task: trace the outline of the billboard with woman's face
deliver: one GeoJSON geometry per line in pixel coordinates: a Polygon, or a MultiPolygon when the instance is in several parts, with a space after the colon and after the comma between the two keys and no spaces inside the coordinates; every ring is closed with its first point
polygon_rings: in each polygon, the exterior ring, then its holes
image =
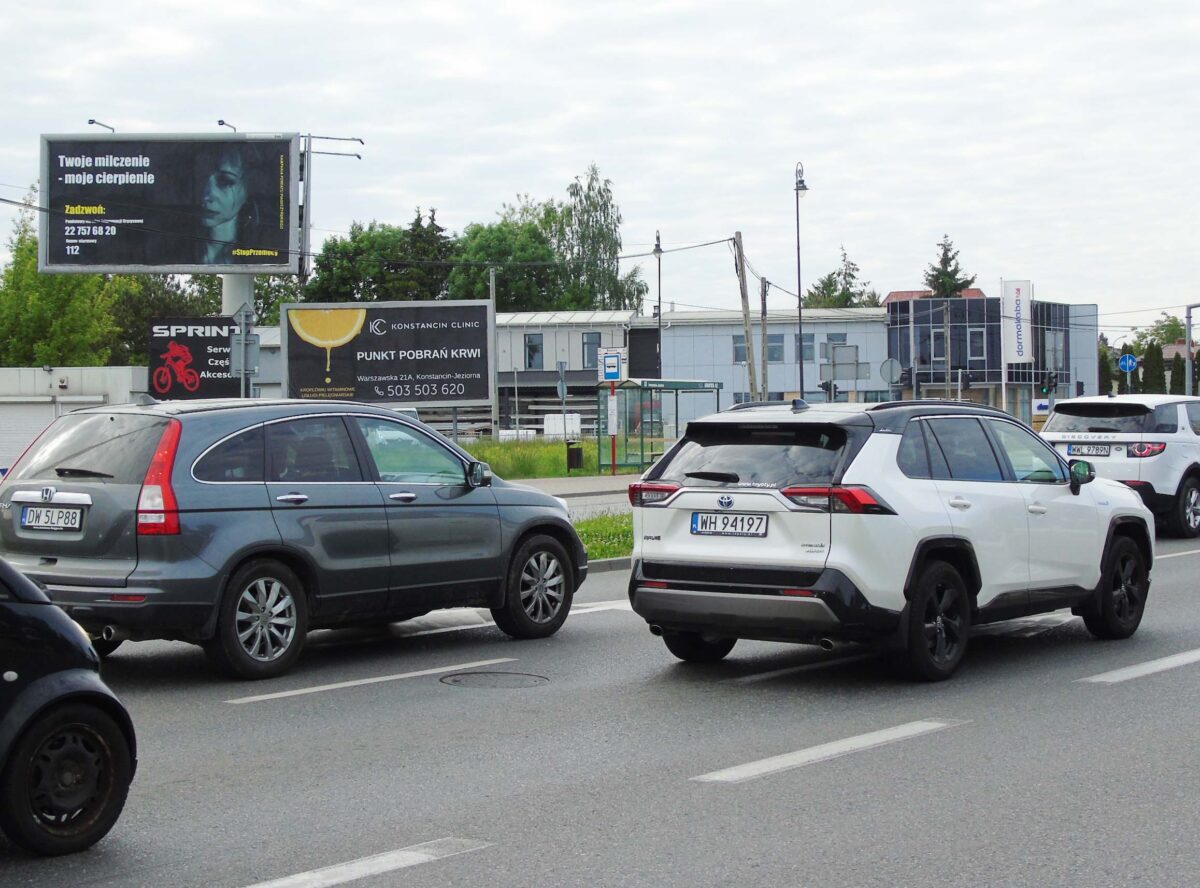
{"type": "Polygon", "coordinates": [[[298,273],[300,242],[298,187],[299,135],[290,134],[145,135],[43,135],[39,269],[46,272],[267,273],[298,273]]]}

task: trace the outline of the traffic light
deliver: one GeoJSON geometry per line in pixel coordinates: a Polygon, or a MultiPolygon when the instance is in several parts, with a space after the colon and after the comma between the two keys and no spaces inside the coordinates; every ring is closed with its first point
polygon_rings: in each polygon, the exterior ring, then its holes
{"type": "Polygon", "coordinates": [[[963,390],[970,390],[972,382],[972,377],[971,373],[967,372],[962,374],[961,381],[962,379],[962,386],[961,386],[963,390]]]}
{"type": "Polygon", "coordinates": [[[1042,395],[1048,395],[1057,389],[1057,373],[1053,372],[1048,372],[1043,375],[1040,391],[1042,395]]]}
{"type": "Polygon", "coordinates": [[[833,383],[827,380],[820,382],[819,387],[826,395],[827,400],[833,400],[832,391],[833,383]]]}
{"type": "Polygon", "coordinates": [[[830,400],[835,401],[839,394],[839,390],[835,381],[831,386],[831,396],[830,400]]]}

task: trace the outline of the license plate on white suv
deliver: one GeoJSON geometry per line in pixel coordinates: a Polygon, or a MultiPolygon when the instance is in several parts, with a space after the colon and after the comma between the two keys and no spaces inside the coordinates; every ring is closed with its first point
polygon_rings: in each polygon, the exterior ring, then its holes
{"type": "Polygon", "coordinates": [[[74,531],[80,529],[82,521],[82,509],[78,508],[56,507],[42,507],[26,506],[22,508],[21,519],[21,527],[29,529],[60,531],[74,531]]]}
{"type": "Polygon", "coordinates": [[[763,537],[767,535],[768,518],[767,514],[711,512],[692,512],[691,533],[697,535],[718,535],[748,537],[763,537]]]}
{"type": "Polygon", "coordinates": [[[1110,456],[1111,450],[1111,445],[1107,444],[1067,444],[1067,452],[1069,456],[1081,456],[1104,457],[1110,456]]]}

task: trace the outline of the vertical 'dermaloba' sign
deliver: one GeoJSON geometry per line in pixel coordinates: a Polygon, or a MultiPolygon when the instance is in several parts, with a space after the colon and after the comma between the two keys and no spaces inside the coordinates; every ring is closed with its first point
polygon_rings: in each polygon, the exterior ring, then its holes
{"type": "Polygon", "coordinates": [[[298,134],[86,134],[42,136],[39,247],[39,271],[59,273],[206,273],[297,274],[300,255],[298,134]]]}
{"type": "Polygon", "coordinates": [[[1032,314],[1032,285],[1030,281],[1005,280],[1002,285],[1001,306],[1001,335],[1003,346],[1004,364],[1033,363],[1032,314]]]}

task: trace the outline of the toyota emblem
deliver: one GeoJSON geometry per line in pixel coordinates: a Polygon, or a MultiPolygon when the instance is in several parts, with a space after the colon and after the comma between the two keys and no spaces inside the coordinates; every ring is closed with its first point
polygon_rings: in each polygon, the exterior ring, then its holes
{"type": "Polygon", "coordinates": [[[734,501],[732,496],[728,495],[721,495],[718,500],[718,505],[723,509],[729,509],[733,507],[734,501]]]}

